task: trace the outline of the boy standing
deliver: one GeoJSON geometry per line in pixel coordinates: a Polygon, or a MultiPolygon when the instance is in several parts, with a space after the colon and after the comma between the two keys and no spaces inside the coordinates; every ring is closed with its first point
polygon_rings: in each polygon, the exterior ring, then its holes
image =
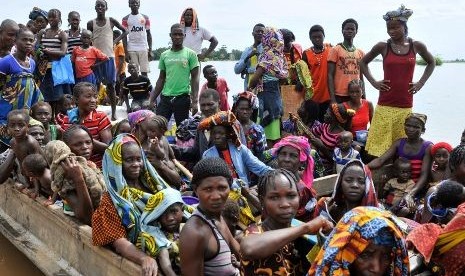
{"type": "Polygon", "coordinates": [[[122,26],[128,30],[128,36],[123,38],[124,49],[125,49],[126,60],[135,63],[142,75],[146,76],[149,71],[149,61],[153,58],[152,47],[152,38],[150,30],[150,21],[148,16],[139,13],[140,0],[129,0],[129,6],[132,13],[126,16],[122,19],[122,26]]]}
{"type": "MultiPolygon", "coordinates": [[[[126,77],[125,73],[126,69],[126,63],[125,59],[126,55],[125,53],[125,49],[122,42],[120,40],[118,43],[114,45],[115,64],[116,66],[116,79],[115,90],[117,94],[118,92],[119,100],[118,105],[121,105],[123,101],[123,97],[121,88],[121,84],[124,80],[126,77]]],[[[116,40],[122,33],[118,30],[114,30],[113,33],[113,40],[116,40]]]]}
{"type": "Polygon", "coordinates": [[[219,102],[219,106],[221,111],[226,111],[230,110],[228,99],[228,92],[230,91],[226,81],[224,78],[219,77],[216,68],[212,65],[206,65],[203,69],[203,74],[207,81],[208,82],[204,83],[200,91],[200,93],[209,88],[218,91],[220,99],[219,102]]]}
{"type": "Polygon", "coordinates": [[[150,105],[155,107],[155,101],[161,92],[160,102],[157,110],[157,114],[162,116],[169,120],[174,112],[176,124],[180,125],[182,121],[188,118],[189,114],[189,107],[192,106],[192,114],[197,113],[198,109],[199,70],[199,62],[196,53],[187,47],[183,47],[184,33],[183,27],[179,24],[173,24],[171,28],[170,36],[172,41],[172,47],[161,54],[159,64],[160,74],[153,92],[150,98],[150,105]]]}
{"type": "Polygon", "coordinates": [[[149,100],[150,92],[152,88],[149,78],[143,75],[139,75],[136,64],[131,62],[128,66],[128,70],[131,75],[123,81],[122,88],[122,93],[125,104],[126,102],[127,112],[134,112],[143,109],[149,109],[149,100]],[[128,94],[131,94],[133,100],[130,107],[129,105],[128,94]]]}
{"type": "Polygon", "coordinates": [[[88,30],[81,30],[81,38],[82,46],[76,46],[73,50],[71,59],[73,63],[76,77],[76,83],[83,82],[89,82],[97,86],[97,81],[94,73],[92,69],[109,60],[107,56],[98,49],[90,45],[91,41],[92,33],[88,30]]]}
{"type": "Polygon", "coordinates": [[[96,0],[95,5],[95,9],[98,17],[92,20],[87,23],[87,29],[93,33],[92,39],[93,45],[109,57],[109,60],[100,65],[95,71],[98,81],[99,81],[106,85],[111,104],[111,108],[112,114],[111,119],[116,120],[115,114],[116,110],[116,99],[115,90],[116,74],[114,57],[113,46],[125,36],[127,35],[126,29],[117,21],[111,17],[106,17],[105,14],[108,8],[106,0],[96,0]],[[113,39],[113,27],[120,29],[123,33],[121,36],[114,40],[113,39]]]}

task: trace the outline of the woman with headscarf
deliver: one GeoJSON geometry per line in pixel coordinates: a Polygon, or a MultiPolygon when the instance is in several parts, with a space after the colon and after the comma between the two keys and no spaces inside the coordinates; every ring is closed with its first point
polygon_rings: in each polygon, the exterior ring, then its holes
{"type": "Polygon", "coordinates": [[[259,105],[257,96],[249,91],[245,91],[234,96],[233,97],[233,105],[232,109],[237,119],[240,123],[246,139],[247,144],[246,146],[251,150],[254,155],[260,159],[262,159],[263,152],[266,150],[267,145],[266,140],[266,136],[263,127],[259,125],[254,122],[256,119],[259,105]]]}
{"type": "Polygon", "coordinates": [[[408,37],[408,31],[407,22],[413,11],[402,5],[398,10],[388,12],[382,17],[386,22],[387,32],[390,37],[386,42],[380,42],[373,47],[363,58],[360,63],[361,70],[373,87],[380,92],[369,133],[366,148],[369,155],[379,157],[398,139],[405,136],[404,128],[402,124],[411,112],[413,104],[413,95],[419,91],[424,85],[433,72],[435,66],[435,62],[434,58],[423,43],[408,37]],[[383,60],[384,78],[378,82],[372,75],[369,69],[368,64],[381,53],[383,60]],[[416,62],[416,56],[417,52],[427,63],[424,71],[418,82],[413,82],[413,75],[416,62]]]}
{"type": "Polygon", "coordinates": [[[240,142],[240,129],[241,127],[237,122],[236,118],[232,112],[228,111],[223,111],[203,120],[199,125],[199,130],[210,130],[210,139],[213,145],[213,146],[203,153],[203,158],[212,157],[220,157],[227,163],[233,176],[234,182],[233,187],[237,187],[236,185],[248,187],[250,182],[249,177],[249,171],[259,176],[272,169],[262,162],[244,145],[240,142]],[[238,183],[242,181],[242,185],[238,183]]]}
{"type": "MultiPolygon", "coordinates": [[[[137,138],[141,145],[144,145],[148,143],[147,138],[148,140],[147,133],[147,126],[146,126],[148,119],[154,118],[156,115],[155,113],[149,110],[140,110],[138,111],[132,112],[128,114],[128,121],[131,129],[131,133],[137,138]]],[[[147,148],[143,150],[148,150],[148,148],[147,148]]]]}
{"type": "Polygon", "coordinates": [[[284,42],[282,32],[271,27],[267,27],[263,35],[262,40],[263,51],[259,58],[256,71],[250,80],[249,86],[247,90],[257,94],[259,101],[259,122],[265,129],[265,134],[271,145],[271,141],[276,141],[281,137],[280,130],[280,119],[283,114],[283,108],[279,85],[279,80],[284,79],[288,77],[288,67],[284,57],[284,42]]]}
{"type": "Polygon", "coordinates": [[[344,214],[354,208],[360,206],[370,206],[379,207],[373,182],[371,172],[360,160],[355,159],[348,162],[343,168],[338,177],[331,197],[324,197],[319,200],[315,209],[314,214],[315,217],[320,215],[336,223],[341,219],[344,214]]]}
{"type": "Polygon", "coordinates": [[[395,141],[391,146],[384,154],[368,163],[367,166],[371,169],[378,169],[389,161],[401,157],[410,161],[411,167],[411,178],[416,183],[414,187],[404,198],[406,202],[411,210],[415,208],[414,203],[414,199],[423,189],[428,182],[428,178],[432,164],[432,160],[430,152],[432,142],[424,140],[421,136],[425,131],[425,127],[427,116],[419,113],[409,113],[404,122],[404,127],[407,138],[401,138],[395,141]]]}
{"type": "Polygon", "coordinates": [[[33,21],[34,26],[33,30],[34,34],[35,35],[41,31],[41,30],[45,29],[48,24],[48,15],[47,17],[48,12],[37,7],[34,7],[32,11],[31,11],[29,15],[29,19],[33,21]]]}
{"type": "Polygon", "coordinates": [[[287,136],[275,145],[271,151],[273,156],[277,159],[278,168],[286,169],[295,174],[298,181],[297,184],[297,189],[299,193],[299,206],[295,218],[304,222],[309,221],[312,217],[313,211],[316,204],[316,192],[312,189],[313,179],[314,161],[311,155],[311,147],[306,137],[300,136],[287,136]]]}
{"type": "Polygon", "coordinates": [[[176,202],[182,203],[179,192],[169,187],[167,183],[161,178],[145,156],[140,144],[132,134],[120,134],[112,142],[106,150],[103,161],[103,169],[104,179],[108,192],[103,194],[99,207],[95,211],[92,216],[92,236],[93,244],[99,246],[112,245],[119,254],[141,265],[143,270],[156,272],[148,275],[156,275],[157,264],[154,258],[162,248],[169,247],[170,243],[158,226],[154,226],[157,218],[172,204],[176,202]]]}
{"type": "Polygon", "coordinates": [[[374,275],[405,276],[410,275],[409,268],[409,259],[402,233],[399,228],[399,221],[389,212],[373,207],[357,207],[347,212],[337,224],[324,244],[317,256],[308,273],[309,276],[320,275],[324,276],[335,275],[367,275],[374,275]]]}

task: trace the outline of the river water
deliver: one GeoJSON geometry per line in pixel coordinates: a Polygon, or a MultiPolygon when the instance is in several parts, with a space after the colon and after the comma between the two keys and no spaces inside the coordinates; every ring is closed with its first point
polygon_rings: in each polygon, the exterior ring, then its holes
{"type": "MultiPolygon", "coordinates": [[[[463,76],[465,72],[465,64],[461,63],[448,63],[437,67],[431,77],[421,91],[416,94],[414,100],[414,111],[426,114],[428,115],[428,121],[426,125],[425,139],[435,142],[444,141],[448,142],[455,146],[459,143],[461,134],[465,127],[465,120],[463,114],[463,109],[465,101],[465,93],[462,91],[465,86],[465,79],[463,76]]],[[[0,234],[0,275],[4,276],[43,275],[35,266],[10,243],[0,234]]],[[[243,82],[238,75],[235,75],[233,69],[235,61],[218,61],[204,63],[201,65],[211,64],[216,67],[219,75],[227,80],[230,89],[229,96],[230,100],[234,94],[243,91],[243,82]]],[[[374,62],[370,64],[371,71],[376,78],[381,79],[382,75],[382,62],[374,62]]],[[[150,62],[151,72],[148,74],[154,86],[158,75],[158,62],[150,62]]],[[[366,86],[367,98],[375,104],[379,93],[373,89],[368,82],[366,86]]],[[[418,80],[425,68],[417,65],[414,80],[418,80]]],[[[201,85],[206,80],[201,76],[201,85]]]]}

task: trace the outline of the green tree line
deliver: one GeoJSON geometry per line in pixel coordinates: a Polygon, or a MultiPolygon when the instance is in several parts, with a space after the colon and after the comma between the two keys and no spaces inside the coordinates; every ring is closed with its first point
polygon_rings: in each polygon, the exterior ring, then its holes
{"type": "MultiPolygon", "coordinates": [[[[242,53],[242,51],[234,49],[230,51],[229,52],[227,48],[224,44],[222,46],[216,49],[209,55],[207,59],[210,60],[239,60],[242,53]]],[[[153,49],[154,58],[155,60],[159,60],[162,53],[170,48],[166,47],[162,47],[154,50],[153,49]]],[[[206,52],[207,47],[201,50],[206,52]]]]}

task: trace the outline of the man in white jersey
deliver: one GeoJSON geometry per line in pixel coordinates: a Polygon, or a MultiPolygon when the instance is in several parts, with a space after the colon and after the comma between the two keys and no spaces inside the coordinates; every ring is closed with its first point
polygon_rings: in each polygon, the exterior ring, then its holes
{"type": "Polygon", "coordinates": [[[128,36],[123,39],[123,43],[126,54],[126,61],[135,63],[142,75],[146,76],[149,71],[149,61],[153,59],[152,46],[152,38],[150,30],[150,21],[148,16],[140,13],[139,14],[140,0],[129,0],[129,6],[131,9],[131,14],[126,15],[122,20],[122,24],[128,31],[128,36]]]}

